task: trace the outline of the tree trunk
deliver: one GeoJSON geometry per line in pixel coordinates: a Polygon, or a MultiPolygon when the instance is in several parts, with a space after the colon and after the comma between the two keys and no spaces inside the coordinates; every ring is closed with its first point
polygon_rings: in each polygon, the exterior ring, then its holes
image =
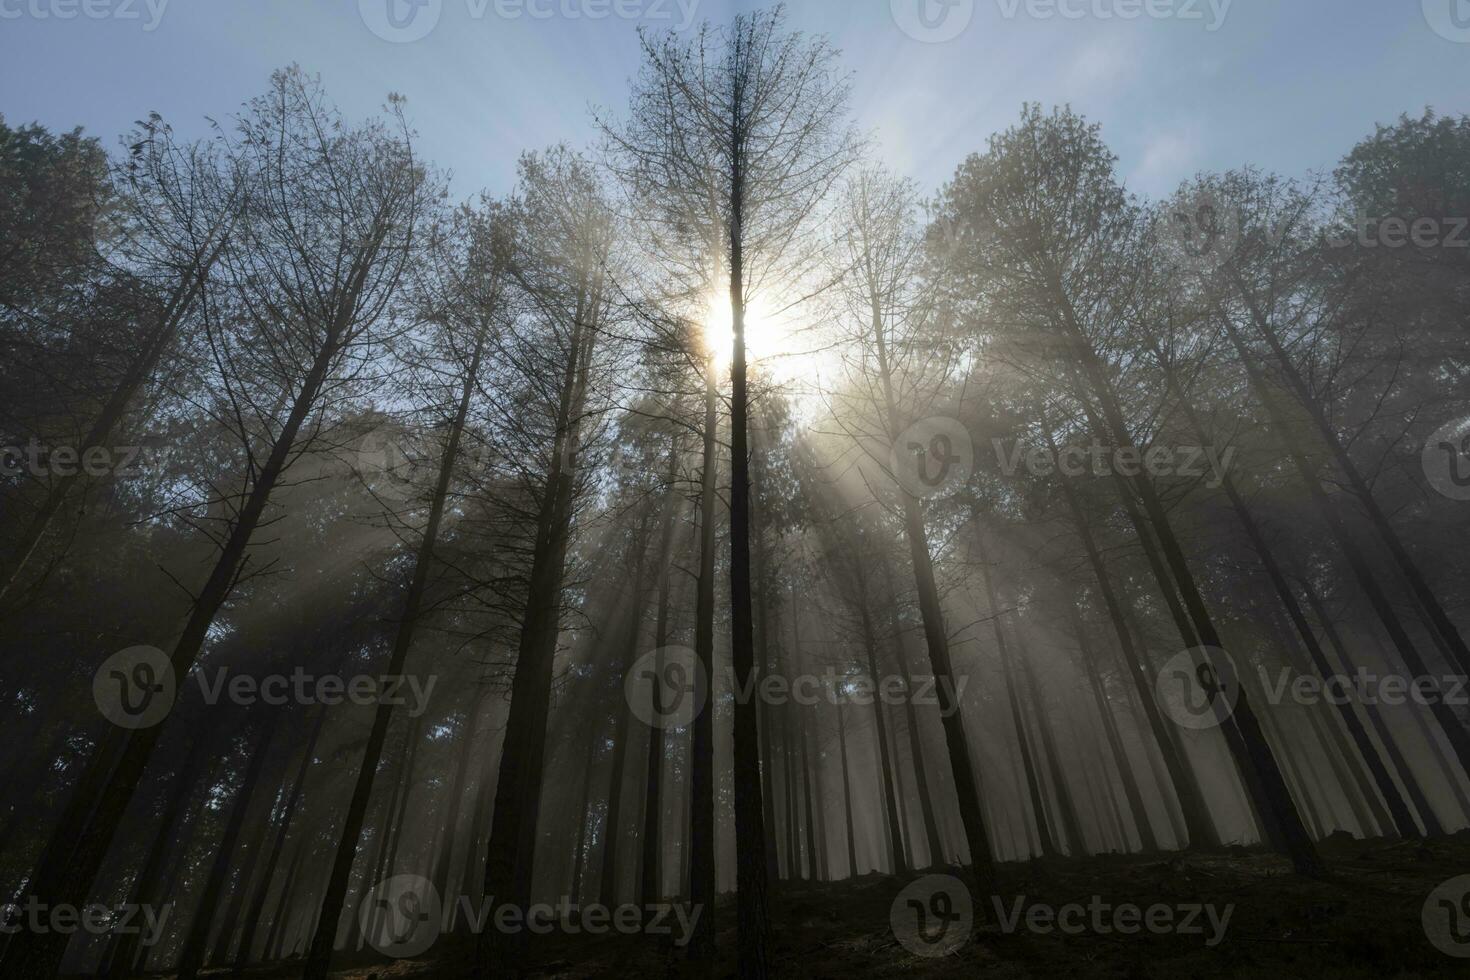
{"type": "Polygon", "coordinates": [[[465,719],[461,727],[461,743],[451,782],[448,788],[447,808],[441,827],[442,845],[434,861],[431,879],[437,894],[445,901],[452,901],[448,890],[450,869],[455,841],[458,835],[469,766],[484,714],[480,691],[472,688],[465,719]]]}
{"type": "MultiPolygon", "coordinates": [[[[202,768],[208,739],[201,738],[193,741],[184,763],[168,789],[167,800],[158,820],[158,827],[142,865],[135,877],[129,901],[139,907],[156,906],[160,884],[158,879],[176,835],[181,836],[184,828],[179,821],[185,813],[185,805],[194,792],[202,768]]],[[[110,980],[122,980],[133,972],[141,940],[140,932],[113,932],[101,966],[102,975],[110,980]]]]}
{"type": "Polygon", "coordinates": [[[1369,521],[1389,551],[1431,627],[1430,632],[1437,644],[1460,674],[1470,673],[1470,650],[1458,629],[1446,612],[1382,510],[1363,476],[1287,353],[1253,297],[1237,275],[1235,282],[1245,299],[1253,323],[1271,348],[1286,381],[1286,386],[1314,424],[1318,433],[1368,515],[1369,521]]]}
{"type": "MultiPolygon", "coordinates": [[[[162,356],[172,344],[185,317],[197,298],[210,271],[227,241],[231,220],[226,227],[212,229],[207,239],[206,253],[197,256],[169,297],[156,324],[104,404],[78,449],[81,459],[94,447],[103,447],[120,425],[127,410],[138,392],[153,374],[162,356]],[[217,242],[214,234],[221,233],[217,242]]],[[[73,487],[81,478],[80,471],[57,477],[19,539],[9,568],[0,570],[0,602],[18,581],[73,487]]]]}
{"type": "MultiPolygon", "coordinates": [[[[642,856],[638,901],[645,910],[662,895],[662,873],[663,839],[661,835],[662,788],[665,748],[663,726],[649,726],[644,807],[644,823],[641,842],[642,856]]],[[[671,583],[669,569],[673,559],[673,540],[676,509],[673,497],[678,465],[678,438],[671,435],[669,454],[669,492],[671,498],[663,513],[659,541],[657,579],[658,593],[654,644],[656,651],[668,646],[671,583]]],[[[653,703],[662,704],[661,684],[663,663],[661,654],[655,665],[653,703]]]]}
{"type": "Polygon", "coordinates": [[[578,834],[570,886],[570,892],[574,901],[581,903],[586,892],[583,883],[587,856],[592,777],[594,766],[597,740],[594,732],[588,732],[585,738],[586,748],[583,770],[583,782],[581,804],[578,815],[578,834]]]}
{"type": "MultiPolygon", "coordinates": [[[[568,359],[561,384],[551,465],[540,513],[502,749],[500,755],[486,858],[483,894],[494,900],[491,917],[507,904],[524,914],[530,900],[536,849],[554,656],[559,635],[562,593],[574,505],[574,477],[598,317],[603,307],[603,273],[600,267],[588,284],[585,273],[579,284],[571,330],[568,359]]],[[[523,932],[501,937],[497,930],[485,929],[478,938],[474,972],[485,977],[517,964],[527,936],[523,932]]]]}
{"type": "MultiPolygon", "coordinates": [[[[164,726],[160,724],[132,731],[113,729],[96,748],[36,869],[33,897],[44,906],[84,906],[93,883],[164,726]]],[[[232,592],[244,564],[247,546],[291,457],[291,449],[314,404],[338,351],[335,332],[318,354],[299,391],[285,423],[264,462],[216,562],[196,600],[170,660],[175,677],[182,681],[192,668],[218,612],[232,592]]],[[[54,931],[43,933],[24,931],[13,936],[0,957],[0,974],[15,978],[47,980],[57,971],[70,936],[54,931]]]]}
{"type": "Polygon", "coordinates": [[[1043,799],[1041,785],[1029,742],[1029,736],[1017,692],[1017,683],[1007,642],[1000,624],[1001,613],[988,570],[982,557],[980,564],[981,575],[989,604],[990,620],[999,656],[1013,730],[1021,760],[1027,794],[1032,812],[1042,859],[1053,858],[1059,852],[1052,838],[1043,799]]]}
{"type": "MultiPolygon", "coordinates": [[[[745,284],[743,271],[744,161],[738,151],[732,157],[729,240],[729,292],[732,315],[733,349],[731,369],[731,479],[730,518],[731,540],[732,662],[735,684],[743,691],[755,678],[750,545],[750,480],[749,476],[747,363],[745,337],[745,284]]],[[[760,762],[757,706],[751,698],[734,700],[733,769],[737,873],[738,971],[742,980],[758,980],[768,975],[769,917],[767,902],[766,838],[760,762]]],[[[740,141],[738,120],[732,120],[737,147],[740,141]]]]}
{"type": "MultiPolygon", "coordinates": [[[[890,874],[906,875],[908,867],[904,854],[895,793],[894,773],[890,753],[887,722],[881,697],[873,696],[870,702],[873,714],[880,765],[879,775],[886,824],[890,829],[890,874]]],[[[875,687],[881,682],[881,676],[878,670],[876,650],[877,640],[869,606],[866,576],[861,569],[861,559],[855,556],[853,564],[859,586],[858,609],[863,631],[863,638],[869,675],[875,687]]]]}
{"type": "Polygon", "coordinates": [[[711,692],[693,722],[690,768],[690,820],[687,853],[689,861],[689,895],[692,910],[700,913],[689,947],[690,960],[712,965],[715,954],[714,903],[716,885],[713,722],[714,708],[713,630],[716,540],[714,522],[717,472],[717,390],[713,356],[706,365],[706,386],[703,439],[703,468],[700,504],[700,551],[696,606],[695,651],[711,692]]]}
{"type": "MultiPolygon", "coordinates": [[[[619,874],[617,854],[620,837],[622,799],[630,724],[631,706],[626,698],[620,698],[617,706],[613,740],[610,783],[605,825],[600,886],[600,902],[608,908],[615,907],[619,874]]],[[[635,535],[636,554],[633,562],[631,607],[619,678],[625,676],[636,659],[642,630],[644,603],[643,590],[643,573],[649,511],[644,507],[643,518],[635,535]]]]}
{"type": "Polygon", "coordinates": [[[938,867],[947,863],[935,816],[933,797],[931,793],[923,749],[922,729],[913,700],[913,684],[898,616],[898,595],[893,581],[891,565],[886,559],[883,563],[885,586],[892,601],[889,607],[889,624],[892,635],[893,653],[898,665],[907,695],[904,699],[905,716],[909,734],[910,757],[914,772],[918,798],[928,851],[930,867],[938,867]]]}
{"type": "MultiPolygon", "coordinates": [[[[1153,688],[1144,673],[1137,648],[1127,624],[1123,606],[1116,592],[1087,519],[1071,483],[1062,477],[1058,482],[1091,567],[1120,646],[1121,657],[1132,678],[1138,697],[1178,799],[1190,844],[1196,847],[1218,848],[1221,842],[1218,831],[1205,806],[1201,787],[1165,723],[1154,696],[1153,688]]],[[[1046,427],[1048,442],[1054,453],[1057,447],[1050,428],[1046,427]]]]}
{"type": "Polygon", "coordinates": [[[272,712],[272,717],[263,724],[259,744],[252,753],[231,807],[231,812],[195,912],[180,955],[177,969],[180,980],[194,980],[203,964],[210,928],[245,819],[272,742],[272,737],[280,720],[279,712],[272,712]]]}
{"type": "Polygon", "coordinates": [[[270,929],[267,935],[263,960],[280,959],[285,930],[300,873],[300,869],[308,849],[308,842],[304,839],[298,843],[288,867],[282,890],[277,902],[270,929]]]}
{"type": "MultiPolygon", "coordinates": [[[[1223,322],[1250,380],[1252,388],[1284,442],[1298,475],[1327,524],[1339,548],[1348,562],[1359,585],[1409,670],[1416,676],[1430,676],[1430,672],[1378,582],[1373,570],[1300,446],[1295,434],[1261,372],[1251,359],[1242,339],[1227,316],[1223,322]]],[[[1438,698],[1428,706],[1447,735],[1460,767],[1470,772],[1470,736],[1450,708],[1438,698]]]]}
{"type": "Polygon", "coordinates": [[[1119,775],[1143,852],[1152,853],[1160,850],[1136,776],[1129,761],[1117,727],[1117,723],[1098,672],[1095,652],[1082,621],[1080,612],[1075,603],[1068,603],[1068,611],[1071,628],[1078,645],[1085,673],[1094,698],[1094,703],[1119,775]]]}
{"type": "MultiPolygon", "coordinates": [[[[304,980],[324,980],[329,970],[335,939],[368,805],[392,716],[393,705],[386,700],[378,704],[357,776],[321,908],[319,920],[303,974],[304,980]]],[[[482,329],[476,335],[475,344],[442,457],[427,520],[415,560],[414,570],[384,676],[401,679],[422,611],[439,532],[486,341],[486,330],[482,329]]]]}
{"type": "Polygon", "coordinates": [[[244,928],[232,972],[239,976],[248,960],[272,880],[299,805],[306,777],[312,765],[316,747],[326,718],[327,710],[324,704],[319,709],[296,775],[281,812],[280,824],[265,864],[263,875],[257,885],[246,916],[244,928]]]}
{"type": "Polygon", "coordinates": [[[851,780],[848,759],[842,701],[838,699],[837,712],[840,758],[843,791],[847,854],[849,877],[857,877],[859,873],[855,848],[855,836],[851,789],[851,780]]]}
{"type": "MultiPolygon", "coordinates": [[[[1322,874],[1321,863],[1247,696],[1240,690],[1229,718],[1220,726],[1252,797],[1279,837],[1279,845],[1299,874],[1315,877],[1322,874]]],[[[1212,651],[1225,649],[1165,510],[1148,475],[1140,472],[1129,481],[1117,475],[1121,498],[1131,507],[1130,488],[1138,496],[1173,580],[1158,574],[1160,591],[1171,596],[1175,585],[1206,657],[1217,677],[1228,676],[1212,651]]],[[[1078,344],[1082,371],[1103,415],[1093,421],[1096,433],[1121,449],[1137,449],[1099,358],[1067,307],[1067,332],[1078,344]]],[[[1148,536],[1141,522],[1135,525],[1141,540],[1148,536]]],[[[1094,415],[1091,406],[1083,403],[1089,416],[1094,415]]]]}

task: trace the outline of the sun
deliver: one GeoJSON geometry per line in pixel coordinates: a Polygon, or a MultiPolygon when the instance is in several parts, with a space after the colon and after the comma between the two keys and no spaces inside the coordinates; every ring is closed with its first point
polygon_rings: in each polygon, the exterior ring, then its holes
{"type": "MultiPolygon", "coordinates": [[[[787,341],[786,318],[773,316],[759,296],[747,300],[744,320],[747,363],[751,365],[790,353],[787,341]]],[[[734,339],[732,310],[728,293],[722,291],[707,297],[703,318],[704,341],[708,351],[714,358],[716,367],[722,373],[728,370],[732,362],[734,339]]]]}
{"type": "MultiPolygon", "coordinates": [[[[820,413],[823,403],[822,394],[842,373],[841,359],[833,345],[823,341],[823,332],[815,326],[820,320],[819,312],[805,302],[785,303],[773,302],[768,297],[757,295],[747,301],[745,316],[747,364],[751,376],[780,388],[800,417],[814,417],[820,413]]],[[[707,294],[701,317],[703,341],[719,377],[727,378],[733,358],[733,327],[728,293],[707,294]]]]}

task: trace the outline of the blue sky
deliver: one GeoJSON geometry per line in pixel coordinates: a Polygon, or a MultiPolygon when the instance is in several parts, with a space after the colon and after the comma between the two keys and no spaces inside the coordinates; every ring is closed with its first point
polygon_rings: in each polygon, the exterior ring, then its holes
{"type": "MultiPolygon", "coordinates": [[[[931,191],[991,133],[1015,119],[1022,102],[1069,103],[1102,126],[1131,188],[1155,196],[1195,171],[1250,164],[1292,175],[1329,167],[1376,123],[1430,106],[1443,113],[1470,112],[1470,0],[946,0],[807,0],[790,4],[791,27],[830,35],[853,74],[857,123],[877,136],[881,157],[931,191]],[[898,25],[913,24],[918,2],[941,32],[964,26],[954,38],[930,43],[913,38],[898,25]]],[[[227,117],[262,88],[271,69],[294,62],[321,74],[332,97],[350,117],[370,113],[394,90],[407,96],[423,154],[454,173],[457,195],[508,190],[519,151],[563,140],[576,145],[590,141],[589,105],[620,108],[637,61],[636,26],[677,27],[693,3],[695,19],[720,20],[754,5],[723,0],[430,0],[407,22],[409,0],[0,0],[0,111],[10,123],[37,121],[56,129],[80,125],[112,146],[132,121],[155,109],[184,133],[203,131],[203,116],[227,117]],[[395,42],[381,38],[390,1],[411,31],[433,26],[419,41],[395,42]]]]}

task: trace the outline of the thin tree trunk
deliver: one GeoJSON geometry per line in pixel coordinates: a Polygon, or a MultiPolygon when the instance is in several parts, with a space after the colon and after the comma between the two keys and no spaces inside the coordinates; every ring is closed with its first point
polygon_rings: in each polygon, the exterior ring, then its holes
{"type": "Polygon", "coordinates": [[[858,868],[855,847],[855,836],[851,789],[851,779],[849,767],[842,700],[840,698],[836,706],[837,714],[841,771],[843,787],[844,810],[849,877],[858,877],[858,868]]]}
{"type": "MultiPolygon", "coordinates": [[[[734,681],[741,691],[758,679],[755,675],[750,548],[750,480],[749,476],[747,363],[745,336],[745,283],[743,269],[744,159],[739,151],[732,155],[729,239],[729,292],[732,315],[733,351],[731,370],[731,485],[730,508],[731,552],[730,564],[732,632],[731,644],[734,681]]],[[[757,708],[751,699],[734,700],[733,769],[737,873],[738,971],[742,980],[758,980],[767,976],[770,932],[767,892],[766,838],[760,762],[757,708]]],[[[738,102],[731,125],[737,147],[741,142],[738,102]]]]}
{"type": "Polygon", "coordinates": [[[581,801],[578,817],[579,830],[571,879],[570,890],[574,900],[580,903],[586,893],[583,884],[586,861],[591,799],[591,789],[597,739],[589,732],[586,737],[586,751],[583,768],[583,783],[581,801]]]}
{"type": "MultiPolygon", "coordinates": [[[[157,880],[169,854],[171,841],[185,830],[180,818],[186,814],[185,805],[194,792],[199,775],[202,770],[208,739],[194,739],[184,763],[168,789],[167,801],[158,821],[158,827],[142,865],[135,877],[129,901],[138,907],[156,906],[160,884],[157,880]]],[[[140,932],[125,932],[120,930],[113,933],[102,962],[102,975],[110,980],[121,980],[133,971],[141,939],[140,932]]]]}
{"type": "Polygon", "coordinates": [[[298,844],[291,859],[266,939],[265,950],[263,958],[268,961],[280,958],[286,923],[302,865],[308,849],[308,841],[302,840],[298,844]]]}
{"type": "Polygon", "coordinates": [[[217,847],[211,869],[198,902],[180,955],[177,969],[180,980],[194,980],[203,964],[210,928],[245,819],[271,746],[273,736],[280,719],[279,712],[272,712],[272,716],[263,724],[258,746],[252,753],[231,807],[231,813],[220,842],[217,847]]]}
{"type": "MultiPolygon", "coordinates": [[[[84,905],[96,876],[144,772],[164,724],[131,731],[116,729],[96,748],[35,871],[33,897],[47,907],[84,905]]],[[[175,678],[183,679],[191,670],[219,610],[231,594],[241,572],[247,546],[290,459],[292,448],[339,352],[335,327],[305,378],[285,422],[262,466],[215,564],[196,600],[170,659],[175,678]]],[[[39,932],[26,930],[13,936],[0,957],[0,974],[15,978],[47,980],[57,971],[70,936],[57,931],[39,932]]]]}
{"type": "MultiPolygon", "coordinates": [[[[326,980],[349,880],[382,751],[392,717],[393,704],[385,698],[377,706],[369,736],[360,764],[321,908],[321,913],[303,974],[304,980],[326,980]]],[[[475,343],[443,454],[426,524],[415,559],[414,569],[385,673],[389,677],[401,679],[422,612],[436,545],[462,437],[487,338],[485,328],[476,333],[475,343]]]]}
{"type": "MultiPolygon", "coordinates": [[[[1233,510],[1291,622],[1307,651],[1320,678],[1325,681],[1333,676],[1325,654],[1317,640],[1273,552],[1236,486],[1232,475],[1225,473],[1221,483],[1233,510]]],[[[1342,718],[1388,807],[1393,829],[1400,835],[1413,836],[1417,831],[1406,805],[1393,783],[1350,704],[1344,702],[1337,705],[1342,718]]],[[[1204,429],[1191,403],[1185,397],[1173,370],[1167,370],[1166,374],[1193,429],[1203,441],[1206,437],[1204,429]]],[[[1377,807],[1377,799],[1365,787],[1363,796],[1377,807]]],[[[1388,814],[1376,814],[1386,830],[1388,814]]]]}
{"type": "MultiPolygon", "coordinates": [[[[1373,570],[1300,446],[1295,434],[1261,372],[1251,359],[1243,340],[1229,318],[1225,317],[1223,321],[1256,395],[1286,445],[1287,452],[1314,504],[1321,513],[1363,592],[1408,668],[1416,676],[1430,676],[1430,672],[1378,582],[1373,570]]],[[[1431,711],[1447,735],[1461,768],[1470,771],[1470,735],[1448,706],[1437,699],[1430,704],[1431,711]]]]}
{"type": "MultiPolygon", "coordinates": [[[[662,872],[663,840],[661,835],[662,789],[665,748],[664,730],[661,725],[649,726],[642,839],[642,860],[638,902],[646,910],[662,893],[662,872]]],[[[657,587],[658,593],[654,635],[654,648],[661,651],[668,645],[671,583],[669,571],[673,556],[673,540],[676,509],[672,500],[663,512],[658,551],[657,587]]],[[[672,498],[678,463],[678,438],[671,436],[669,452],[668,492],[672,498]]],[[[655,667],[653,703],[662,704],[662,654],[658,655],[655,667]]]]}
{"type": "MultiPolygon", "coordinates": [[[[566,366],[561,384],[551,462],[537,530],[503,744],[499,759],[485,868],[483,895],[494,899],[493,917],[507,904],[524,914],[529,903],[535,861],[554,656],[559,632],[562,596],[574,505],[574,477],[598,315],[603,307],[601,266],[588,284],[585,273],[579,283],[566,366]]],[[[482,977],[515,966],[524,947],[525,933],[501,936],[496,929],[485,929],[478,938],[474,971],[482,977]]]]}
{"type": "Polygon", "coordinates": [[[263,875],[257,885],[247,913],[239,948],[233,966],[233,973],[239,975],[247,963],[274,874],[299,805],[306,778],[313,761],[316,747],[328,712],[324,705],[320,707],[294,780],[281,812],[280,824],[265,864],[263,875]]]}
{"type": "MultiPolygon", "coordinates": [[[[768,887],[780,878],[773,778],[774,761],[771,731],[773,724],[770,705],[757,703],[760,742],[762,794],[762,823],[765,839],[764,854],[768,887]]],[[[770,676],[772,669],[770,636],[772,629],[769,610],[772,572],[768,545],[763,532],[758,539],[762,545],[760,552],[762,583],[755,593],[757,608],[757,643],[760,654],[760,679],[770,676]]]]}
{"type": "MultiPolygon", "coordinates": [[[[902,875],[907,873],[908,867],[904,854],[895,793],[894,773],[890,753],[887,722],[881,697],[874,696],[870,699],[879,751],[881,792],[886,824],[890,829],[890,873],[902,875]]],[[[871,615],[866,576],[861,569],[861,558],[854,557],[854,568],[859,588],[858,609],[863,631],[863,640],[869,674],[875,686],[882,680],[878,670],[876,649],[877,639],[871,615]]]]}
{"type": "Polygon", "coordinates": [[[1254,297],[1237,275],[1235,282],[1246,302],[1252,322],[1271,348],[1289,389],[1314,424],[1318,433],[1368,515],[1369,521],[1389,551],[1431,627],[1430,631],[1436,643],[1460,673],[1470,673],[1470,651],[1459,630],[1448,615],[1379,505],[1369,486],[1301,375],[1293,363],[1254,297]]]}
{"type": "Polygon", "coordinates": [[[448,790],[447,808],[440,830],[443,843],[434,861],[431,879],[437,894],[448,902],[449,872],[462,811],[469,766],[484,714],[480,691],[472,688],[465,719],[461,726],[461,742],[453,775],[448,790]]]}
{"type": "MultiPolygon", "coordinates": [[[[799,711],[797,717],[797,736],[800,752],[799,769],[804,812],[808,878],[815,881],[819,879],[819,857],[814,807],[808,728],[805,713],[799,711]]],[[[803,658],[801,653],[800,622],[800,610],[796,600],[795,585],[792,589],[792,622],[793,644],[792,662],[799,673],[803,668],[803,658]]]]}
{"type": "MultiPolygon", "coordinates": [[[[712,963],[715,955],[714,902],[716,883],[714,787],[713,697],[708,697],[695,718],[691,734],[689,835],[686,851],[689,867],[689,896],[692,910],[700,913],[689,947],[689,959],[702,963],[712,963]]],[[[700,552],[696,604],[695,648],[698,661],[711,688],[713,684],[713,630],[716,540],[714,522],[717,470],[716,428],[718,423],[715,361],[712,355],[707,362],[703,442],[703,467],[700,506],[700,552]]]]}
{"type": "Polygon", "coordinates": [[[918,798],[928,851],[930,867],[937,867],[946,863],[942,842],[935,817],[933,797],[931,793],[923,749],[922,731],[913,696],[913,684],[898,616],[898,596],[892,577],[891,565],[885,560],[883,564],[885,583],[892,602],[889,607],[889,624],[892,635],[893,653],[898,665],[905,690],[904,705],[909,737],[910,758],[914,771],[918,798]]]}
{"type": "Polygon", "coordinates": [[[1068,602],[1069,621],[1077,643],[1096,709],[1112,754],[1144,853],[1153,853],[1160,849],[1135,774],[1129,761],[1117,728],[1116,722],[1098,671],[1094,648],[1082,622],[1080,612],[1074,602],[1068,602]]]}
{"type": "MultiPolygon", "coordinates": [[[[609,908],[615,907],[619,873],[617,855],[620,838],[621,809],[631,715],[631,706],[625,697],[618,704],[613,735],[613,749],[599,893],[602,904],[609,908]]],[[[636,555],[633,562],[631,610],[619,677],[625,676],[635,662],[642,629],[644,604],[643,587],[643,574],[649,513],[646,507],[635,537],[636,555]]]]}
{"type": "MultiPolygon", "coordinates": [[[[122,422],[128,408],[178,334],[181,324],[196,300],[210,271],[227,241],[232,219],[223,226],[212,229],[206,241],[206,254],[200,254],[185,272],[164,306],[158,321],[104,404],[78,449],[79,458],[85,458],[91,449],[104,446],[122,422]]],[[[15,586],[71,491],[82,477],[80,471],[58,476],[23,532],[13,552],[14,556],[9,568],[0,570],[0,601],[15,586]]]]}

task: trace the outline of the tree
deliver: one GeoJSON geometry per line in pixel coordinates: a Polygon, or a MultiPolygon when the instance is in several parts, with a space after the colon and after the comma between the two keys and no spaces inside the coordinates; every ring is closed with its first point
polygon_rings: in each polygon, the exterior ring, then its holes
{"type": "MultiPolygon", "coordinates": [[[[383,317],[414,251],[416,224],[431,190],[403,132],[400,103],[391,110],[398,134],[380,123],[339,130],[317,84],[295,68],[273,75],[271,93],[254,101],[240,122],[240,145],[231,162],[249,185],[250,212],[222,258],[224,281],[210,298],[205,330],[220,384],[219,421],[240,440],[240,486],[210,497],[218,554],[208,578],[196,594],[186,623],[174,644],[170,662],[175,677],[186,677],[198,657],[212,624],[245,572],[251,540],[291,464],[332,425],[331,411],[369,371],[369,353],[385,334],[383,317]]],[[[118,728],[95,751],[35,872],[35,895],[46,904],[82,904],[149,760],[163,726],[128,732],[118,728]]],[[[25,932],[8,944],[0,961],[8,974],[24,977],[52,975],[64,950],[66,936],[25,932]]]]}

